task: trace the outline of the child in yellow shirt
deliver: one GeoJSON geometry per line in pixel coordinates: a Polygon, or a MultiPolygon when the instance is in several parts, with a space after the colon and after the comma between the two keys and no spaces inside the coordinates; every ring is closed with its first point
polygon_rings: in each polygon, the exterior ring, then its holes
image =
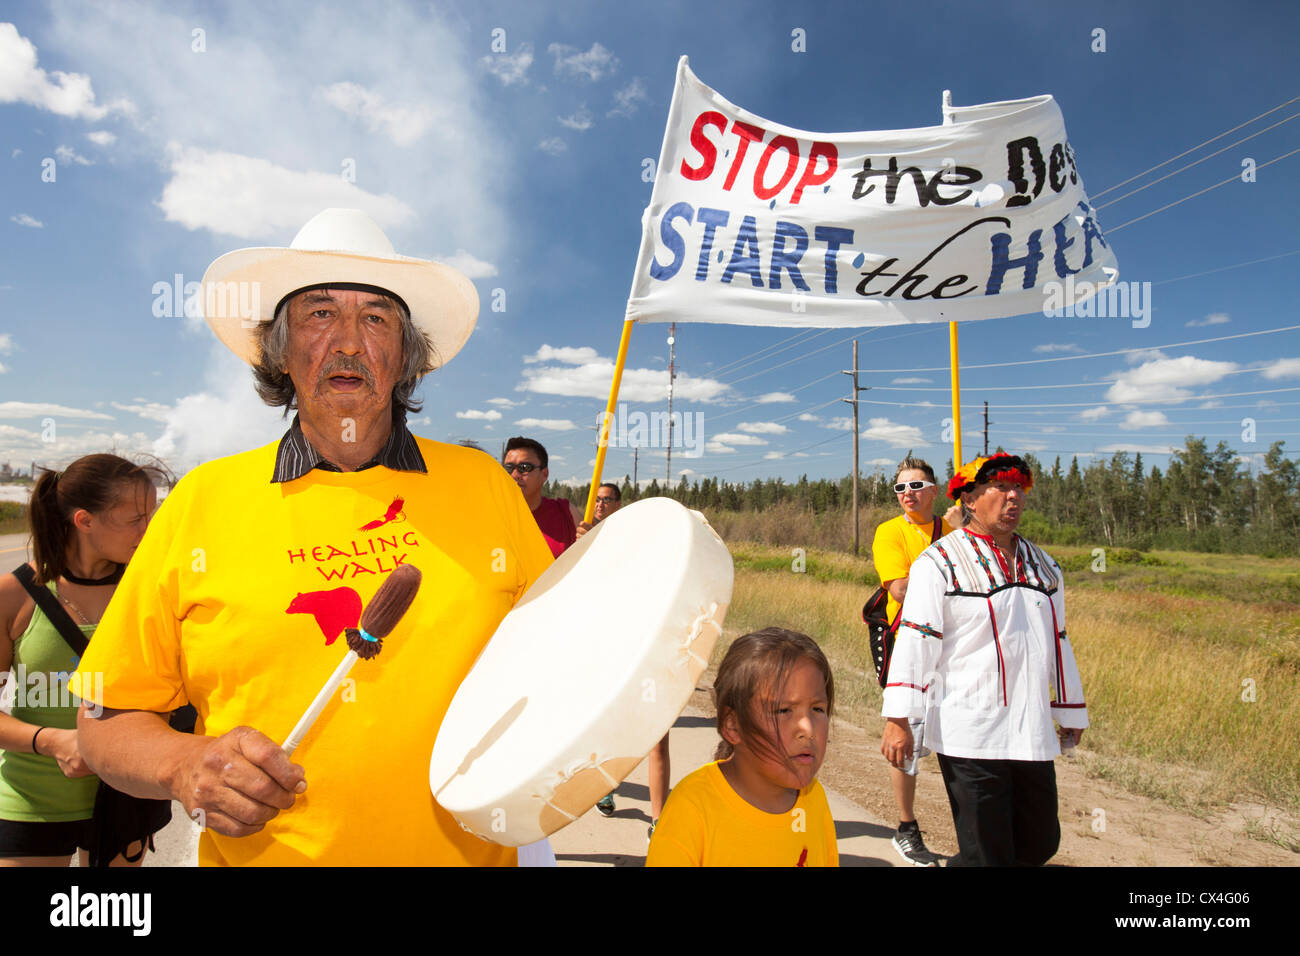
{"type": "Polygon", "coordinates": [[[720,742],[713,762],[690,774],[672,791],[650,842],[646,866],[839,866],[834,824],[823,789],[815,778],[825,755],[834,692],[831,671],[822,650],[808,636],[778,628],[769,628],[739,637],[728,650],[713,686],[720,742]]]}

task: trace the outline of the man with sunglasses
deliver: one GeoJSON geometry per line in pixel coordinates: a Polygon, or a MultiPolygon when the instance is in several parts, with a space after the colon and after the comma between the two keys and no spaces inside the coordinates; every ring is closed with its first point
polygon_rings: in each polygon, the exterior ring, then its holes
{"type": "MultiPolygon", "coordinates": [[[[873,544],[873,562],[888,596],[887,615],[892,623],[896,618],[907,590],[911,565],[930,544],[953,530],[946,518],[934,517],[934,504],[938,491],[933,469],[926,461],[909,456],[899,463],[893,490],[904,513],[877,526],[873,544]]],[[[930,752],[918,743],[913,756],[903,768],[890,766],[892,788],[899,812],[900,824],[891,843],[905,861],[916,866],[937,866],[941,858],[926,847],[914,811],[919,759],[930,752]]],[[[923,735],[923,722],[918,718],[912,725],[913,736],[920,742],[923,735]]]]}
{"type": "Polygon", "coordinates": [[[545,498],[542,493],[549,476],[547,451],[538,441],[518,435],[508,440],[503,461],[504,466],[521,490],[535,520],[554,556],[557,557],[576,541],[578,524],[582,521],[582,515],[572,503],[564,499],[545,498]]]}

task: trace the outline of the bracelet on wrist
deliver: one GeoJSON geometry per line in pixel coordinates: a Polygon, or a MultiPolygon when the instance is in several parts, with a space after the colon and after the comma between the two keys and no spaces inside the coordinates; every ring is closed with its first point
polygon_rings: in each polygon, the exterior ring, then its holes
{"type": "Polygon", "coordinates": [[[38,755],[42,755],[37,748],[37,738],[42,731],[49,728],[45,726],[41,726],[34,732],[31,744],[32,753],[38,755]]]}

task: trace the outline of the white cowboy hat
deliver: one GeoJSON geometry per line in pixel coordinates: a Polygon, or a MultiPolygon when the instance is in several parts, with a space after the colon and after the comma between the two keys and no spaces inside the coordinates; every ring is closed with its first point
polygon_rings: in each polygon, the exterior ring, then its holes
{"type": "Polygon", "coordinates": [[[338,283],[366,285],[389,291],[403,300],[416,327],[426,333],[433,347],[435,368],[444,365],[464,346],[475,326],[480,303],[473,283],[457,270],[440,263],[398,255],[380,227],[361,210],[329,208],[309,220],[296,235],[289,248],[259,247],[240,249],[221,256],[209,266],[202,281],[201,302],[206,321],[224,345],[252,366],[260,357],[255,331],[256,323],[272,319],[279,303],[288,295],[309,287],[338,283]]]}

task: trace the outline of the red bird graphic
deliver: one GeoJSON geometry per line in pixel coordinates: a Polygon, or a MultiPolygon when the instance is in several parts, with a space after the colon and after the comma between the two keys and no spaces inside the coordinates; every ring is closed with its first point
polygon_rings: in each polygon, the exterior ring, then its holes
{"type": "Polygon", "coordinates": [[[404,516],[402,510],[404,503],[404,499],[400,497],[395,497],[388,507],[383,517],[369,522],[361,526],[359,530],[364,531],[377,529],[404,516]]]}
{"type": "Polygon", "coordinates": [[[331,645],[346,628],[358,626],[362,610],[362,601],[358,593],[350,587],[345,586],[330,590],[300,593],[292,600],[285,613],[292,614],[312,613],[326,640],[326,645],[331,645]]]}

